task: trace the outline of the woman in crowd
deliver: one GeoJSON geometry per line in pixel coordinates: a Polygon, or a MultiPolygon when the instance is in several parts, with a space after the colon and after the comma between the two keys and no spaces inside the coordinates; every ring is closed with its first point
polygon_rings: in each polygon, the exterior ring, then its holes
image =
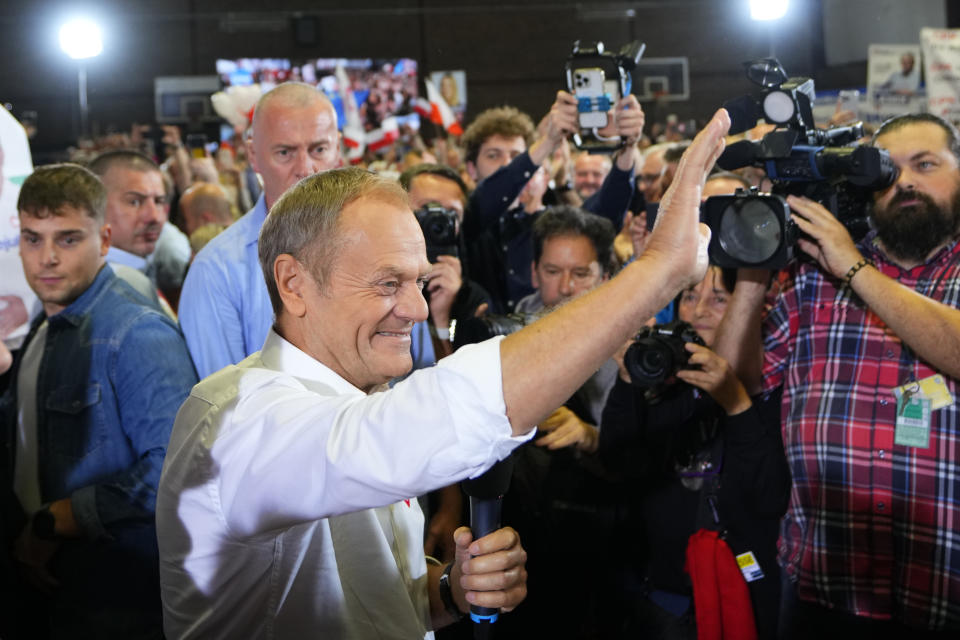
{"type": "MultiPolygon", "coordinates": [[[[742,568],[750,574],[749,593],[760,638],[775,636],[779,594],[779,574],[776,562],[777,525],[787,505],[790,483],[780,433],[779,398],[751,399],[727,362],[710,349],[735,283],[735,272],[710,267],[703,281],[680,294],[677,304],[678,320],[689,323],[706,346],[687,341],[683,346],[690,360],[667,384],[651,389],[631,384],[629,372],[623,365],[603,413],[599,447],[604,466],[630,478],[633,502],[624,532],[630,542],[620,547],[629,552],[625,569],[628,591],[637,595],[628,624],[631,632],[650,638],[697,638],[696,624],[708,619],[705,601],[697,612],[691,578],[685,571],[690,537],[700,529],[718,531],[737,557],[751,551],[755,562],[742,568]]],[[[741,606],[749,615],[744,590],[741,606]]],[[[743,579],[735,569],[733,578],[743,579]]]]}

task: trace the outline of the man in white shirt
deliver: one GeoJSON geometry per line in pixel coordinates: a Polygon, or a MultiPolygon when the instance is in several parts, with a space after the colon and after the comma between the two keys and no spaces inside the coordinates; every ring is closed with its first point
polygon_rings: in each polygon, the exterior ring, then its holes
{"type": "Polygon", "coordinates": [[[434,367],[417,371],[389,390],[374,392],[411,368],[411,328],[428,316],[421,289],[429,269],[423,236],[403,191],[393,182],[357,169],[334,170],[304,179],[277,200],[261,231],[258,249],[276,320],[262,351],[203,380],[182,407],[174,427],[158,495],[157,520],[166,636],[171,637],[285,637],[388,638],[432,637],[432,629],[451,621],[471,605],[510,609],[525,596],[525,554],[514,531],[504,528],[475,541],[465,527],[455,532],[456,560],[445,569],[427,566],[422,549],[422,515],[412,497],[481,473],[531,436],[535,424],[563,402],[657,310],[705,271],[707,232],[698,225],[700,189],[730,122],[720,111],[684,159],[645,253],[613,280],[518,333],[460,350],[434,367]]]}

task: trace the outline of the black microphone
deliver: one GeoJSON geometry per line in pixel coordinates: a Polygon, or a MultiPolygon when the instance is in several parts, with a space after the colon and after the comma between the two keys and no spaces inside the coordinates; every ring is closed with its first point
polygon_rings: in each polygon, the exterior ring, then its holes
{"type": "MultiPolygon", "coordinates": [[[[513,459],[511,455],[497,463],[483,474],[475,478],[464,480],[461,485],[464,492],[469,496],[470,508],[470,525],[474,539],[478,539],[501,528],[501,507],[502,497],[508,490],[513,467],[513,459]]],[[[475,637],[487,637],[490,625],[497,621],[499,609],[471,605],[471,618],[475,623],[475,637]]]]}
{"type": "Polygon", "coordinates": [[[746,140],[742,140],[727,146],[718,158],[716,162],[718,166],[725,170],[730,171],[744,167],[753,165],[758,155],[758,149],[756,143],[746,140]]]}

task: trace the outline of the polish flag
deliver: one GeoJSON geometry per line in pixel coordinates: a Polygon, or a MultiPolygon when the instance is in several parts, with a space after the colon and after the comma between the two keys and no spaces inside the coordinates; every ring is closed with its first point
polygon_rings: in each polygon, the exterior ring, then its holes
{"type": "Polygon", "coordinates": [[[430,102],[426,99],[419,96],[413,103],[413,110],[423,118],[430,119],[432,110],[430,102]]]}
{"type": "Polygon", "coordinates": [[[352,163],[359,162],[363,155],[366,144],[366,133],[361,123],[359,112],[350,83],[349,79],[342,65],[338,65],[335,70],[337,81],[338,92],[342,100],[345,117],[345,121],[342,131],[344,145],[346,149],[346,159],[352,163]]]}
{"type": "Polygon", "coordinates": [[[451,109],[440,93],[429,79],[424,79],[429,103],[431,108],[429,116],[430,121],[441,126],[451,134],[457,136],[462,135],[463,131],[451,109]]]}
{"type": "Polygon", "coordinates": [[[395,117],[391,116],[383,120],[380,128],[366,132],[366,146],[371,150],[376,151],[392,144],[398,140],[399,136],[399,127],[395,117]]]}

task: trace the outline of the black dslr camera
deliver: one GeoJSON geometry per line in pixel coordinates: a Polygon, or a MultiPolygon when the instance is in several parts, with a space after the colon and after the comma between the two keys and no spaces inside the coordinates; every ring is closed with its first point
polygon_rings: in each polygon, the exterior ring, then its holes
{"type": "Polygon", "coordinates": [[[667,324],[646,327],[640,331],[624,355],[624,365],[630,376],[632,384],[639,389],[645,389],[648,399],[659,397],[663,390],[674,382],[677,371],[687,367],[691,355],[684,347],[689,341],[704,346],[703,340],[690,323],[675,321],[667,324]]]}
{"type": "Polygon", "coordinates": [[[459,257],[457,240],[459,222],[457,212],[435,203],[428,203],[414,212],[422,230],[425,240],[428,259],[431,264],[436,263],[438,255],[447,255],[459,257]]]}
{"type": "Polygon", "coordinates": [[[722,169],[733,170],[748,166],[762,167],[773,184],[771,194],[738,191],[736,195],[711,197],[703,205],[701,218],[713,231],[709,250],[711,262],[725,268],[752,267],[780,269],[793,259],[798,232],[785,199],[787,195],[804,196],[818,202],[834,214],[846,227],[855,241],[861,239],[869,229],[868,217],[872,200],[871,193],[888,187],[896,181],[899,172],[886,151],[870,147],[852,146],[863,134],[863,124],[827,129],[816,129],[813,119],[814,82],[808,78],[790,78],[775,58],[765,58],[745,64],[748,78],[762,89],[759,96],[744,96],[723,104],[731,116],[731,135],[752,128],[760,117],[777,126],[760,141],[741,141],[730,145],[716,162],[722,169]]]}
{"type": "Polygon", "coordinates": [[[637,40],[627,44],[616,54],[606,51],[602,42],[583,42],[579,40],[574,43],[572,52],[566,61],[565,73],[568,90],[577,100],[581,131],[572,137],[577,148],[595,151],[613,151],[621,147],[622,143],[613,126],[613,110],[620,98],[630,94],[632,83],[632,72],[644,51],[645,45],[637,40]]]}

